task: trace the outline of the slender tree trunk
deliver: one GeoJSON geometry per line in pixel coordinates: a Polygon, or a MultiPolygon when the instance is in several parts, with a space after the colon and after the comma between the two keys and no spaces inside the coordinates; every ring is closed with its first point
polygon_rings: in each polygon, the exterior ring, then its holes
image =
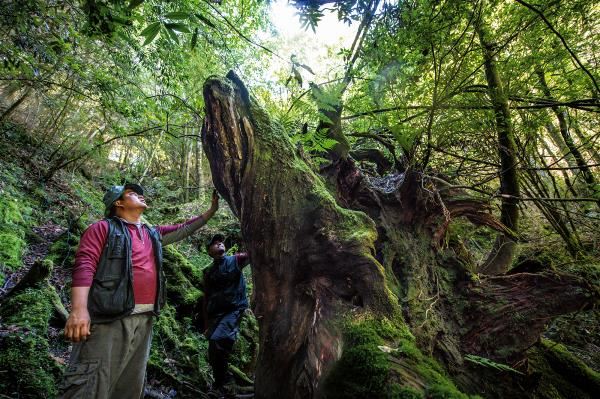
{"type": "MultiPolygon", "coordinates": [[[[183,152],[183,166],[182,173],[184,202],[189,202],[190,178],[190,162],[191,148],[189,143],[187,137],[183,137],[183,144],[182,148],[183,152]]],[[[184,128],[184,136],[187,136],[188,132],[188,128],[184,128]]]]}
{"type": "Polygon", "coordinates": [[[575,133],[581,144],[590,154],[591,158],[593,159],[595,164],[600,164],[600,154],[597,148],[584,133],[581,129],[579,125],[576,121],[572,121],[572,125],[574,129],[573,129],[575,133]]]}
{"type": "MultiPolygon", "coordinates": [[[[502,195],[501,222],[514,232],[518,231],[519,210],[518,204],[520,193],[519,181],[517,169],[517,152],[507,97],[496,65],[495,50],[482,14],[476,27],[483,53],[486,79],[488,88],[488,93],[494,109],[498,139],[498,149],[501,166],[500,173],[500,194],[502,195]]],[[[504,233],[497,237],[493,249],[481,268],[482,272],[488,274],[501,274],[507,271],[511,264],[515,250],[516,243],[504,233]]]]}
{"type": "Polygon", "coordinates": [[[151,168],[154,161],[154,156],[156,151],[160,146],[163,137],[163,133],[161,130],[161,133],[158,139],[155,143],[151,148],[150,153],[147,160],[146,161],[146,165],[139,179],[139,183],[141,184],[143,180],[144,180],[151,168]]]}
{"type": "MultiPolygon", "coordinates": [[[[558,119],[559,125],[559,130],[562,138],[565,144],[568,149],[568,153],[572,154],[587,186],[587,191],[592,195],[596,195],[596,180],[585,160],[581,152],[571,136],[567,118],[567,111],[556,106],[555,106],[551,109],[558,119]]],[[[538,67],[536,70],[544,95],[550,100],[554,100],[545,78],[544,72],[538,67]]],[[[600,208],[600,199],[597,204],[600,208]]]]}
{"type": "Polygon", "coordinates": [[[28,87],[23,94],[0,115],[0,123],[2,122],[10,116],[19,106],[29,95],[31,91],[31,87],[28,87]]]}
{"type": "Polygon", "coordinates": [[[555,147],[559,148],[560,155],[565,162],[567,166],[572,167],[576,167],[577,165],[572,153],[570,153],[569,149],[566,145],[559,131],[553,123],[548,123],[546,126],[550,138],[555,147]]]}
{"type": "Polygon", "coordinates": [[[129,158],[131,151],[131,146],[126,143],[124,143],[125,147],[125,152],[123,156],[123,160],[121,161],[120,162],[120,166],[123,170],[124,169],[128,167],[129,158]]]}
{"type": "MultiPolygon", "coordinates": [[[[568,190],[575,198],[579,196],[573,184],[569,175],[569,171],[562,169],[561,172],[566,185],[568,190]]],[[[560,165],[559,159],[556,156],[546,141],[542,138],[542,143],[543,147],[552,158],[554,165],[560,165]]],[[[546,125],[547,129],[549,133],[556,132],[554,125],[546,125]]],[[[569,163],[569,167],[574,166],[569,163]]],[[[566,159],[573,159],[571,157],[566,159]]]]}
{"type": "Polygon", "coordinates": [[[195,157],[195,179],[197,187],[197,199],[200,200],[202,199],[202,188],[203,184],[202,173],[202,147],[201,138],[199,134],[194,143],[195,157]]]}

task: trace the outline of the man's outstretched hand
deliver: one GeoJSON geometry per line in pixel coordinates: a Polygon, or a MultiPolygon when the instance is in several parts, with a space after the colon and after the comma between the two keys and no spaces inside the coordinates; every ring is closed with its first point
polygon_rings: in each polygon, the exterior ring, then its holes
{"type": "Polygon", "coordinates": [[[215,210],[215,211],[218,209],[219,205],[219,197],[218,193],[216,189],[213,189],[212,195],[211,208],[215,210]]]}

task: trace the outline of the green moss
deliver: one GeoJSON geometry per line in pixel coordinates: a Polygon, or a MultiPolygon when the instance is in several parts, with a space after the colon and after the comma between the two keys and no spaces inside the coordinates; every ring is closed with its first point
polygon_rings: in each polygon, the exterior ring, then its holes
{"type": "Polygon", "coordinates": [[[328,388],[327,398],[346,398],[385,397],[386,393],[386,383],[390,369],[386,354],[385,354],[372,345],[363,344],[351,347],[345,350],[343,355],[330,374],[328,378],[328,388]]]}
{"type": "Polygon", "coordinates": [[[210,369],[206,358],[208,343],[194,328],[188,318],[180,322],[175,318],[176,312],[174,307],[166,305],[161,313],[154,326],[153,339],[148,367],[149,378],[155,378],[159,380],[169,379],[174,384],[185,391],[187,383],[199,388],[198,385],[207,385],[210,380],[210,369]]]}
{"type": "Polygon", "coordinates": [[[98,189],[90,185],[87,181],[80,177],[79,178],[73,177],[70,182],[70,186],[77,198],[79,198],[82,202],[88,209],[97,214],[93,215],[97,217],[101,216],[104,210],[104,204],[102,201],[102,193],[97,190],[98,189]]]}
{"type": "Polygon", "coordinates": [[[72,267],[76,251],[79,244],[79,237],[73,234],[66,233],[60,236],[50,247],[46,258],[54,263],[54,264],[65,267],[72,267]]]}
{"type": "Polygon", "coordinates": [[[164,248],[164,268],[167,278],[167,293],[170,301],[186,305],[194,305],[203,297],[203,292],[196,287],[202,284],[201,272],[199,268],[189,262],[174,247],[168,246],[164,248]]]}
{"type": "Polygon", "coordinates": [[[49,286],[41,289],[28,288],[17,294],[9,297],[2,305],[0,313],[4,324],[21,326],[34,331],[42,335],[47,334],[48,321],[52,314],[52,298],[49,286]]]}
{"type": "Polygon", "coordinates": [[[422,392],[413,388],[409,387],[402,387],[395,383],[392,387],[393,391],[394,389],[393,397],[397,399],[423,399],[424,397],[422,392]]]}
{"type": "Polygon", "coordinates": [[[7,196],[2,196],[2,200],[0,202],[0,222],[7,224],[22,224],[25,222],[23,216],[18,200],[7,196]]]}
{"type": "Polygon", "coordinates": [[[3,280],[3,270],[14,270],[21,265],[21,258],[26,245],[25,239],[26,223],[25,216],[31,211],[19,201],[8,195],[0,195],[0,279],[3,280]]]}
{"type": "Polygon", "coordinates": [[[446,384],[437,384],[429,387],[426,391],[426,397],[429,399],[468,399],[469,397],[468,395],[458,392],[456,388],[452,385],[446,384]]]}
{"type": "Polygon", "coordinates": [[[20,168],[14,165],[0,162],[0,285],[4,284],[5,275],[6,271],[14,271],[22,264],[21,259],[26,246],[26,233],[29,229],[32,222],[32,202],[22,193],[24,171],[20,168]]]}
{"type": "Polygon", "coordinates": [[[239,369],[247,373],[254,371],[256,359],[258,355],[258,336],[259,332],[258,323],[254,315],[249,310],[243,317],[240,324],[240,333],[233,350],[231,361],[232,363],[237,365],[239,369]]]}
{"type": "Polygon", "coordinates": [[[401,318],[393,319],[366,317],[346,322],[343,327],[344,349],[343,355],[326,378],[325,383],[326,398],[356,398],[371,397],[394,398],[445,398],[466,399],[470,396],[461,393],[445,374],[441,366],[433,359],[424,355],[416,346],[414,338],[401,318]],[[406,378],[406,367],[417,375],[410,378],[416,378],[426,387],[424,391],[417,390],[406,378]],[[383,352],[379,347],[381,344],[395,349],[389,354],[383,352]],[[392,363],[391,358],[396,359],[392,363]],[[399,363],[406,365],[401,367],[399,363]]]}
{"type": "Polygon", "coordinates": [[[48,356],[49,349],[47,340],[29,332],[18,331],[10,333],[0,341],[0,391],[9,397],[43,398],[54,397],[57,393],[57,383],[60,378],[62,371],[55,361],[48,356]]]}
{"type": "Polygon", "coordinates": [[[2,305],[0,309],[0,317],[5,325],[14,326],[7,335],[0,338],[0,391],[13,397],[45,398],[55,396],[57,392],[56,385],[62,374],[61,368],[49,355],[49,349],[47,335],[48,324],[52,313],[52,304],[53,296],[49,285],[38,289],[28,288],[8,298],[2,305]]]}
{"type": "Polygon", "coordinates": [[[528,375],[530,380],[534,382],[531,392],[531,398],[580,398],[584,399],[596,397],[600,389],[598,373],[589,368],[573,355],[562,345],[546,339],[542,339],[539,344],[527,351],[529,368],[528,375]]]}
{"type": "Polygon", "coordinates": [[[23,234],[19,232],[5,232],[0,233],[0,261],[3,266],[11,270],[14,270],[21,265],[21,257],[26,244],[23,238],[23,234]]]}
{"type": "Polygon", "coordinates": [[[563,345],[547,339],[541,339],[540,344],[545,351],[546,358],[550,364],[555,370],[559,370],[561,374],[575,385],[591,392],[600,392],[600,374],[589,367],[576,357],[563,345]]]}
{"type": "MultiPolygon", "coordinates": [[[[383,345],[385,341],[378,333],[377,325],[379,321],[374,318],[366,318],[359,321],[347,321],[343,327],[344,350],[342,356],[326,378],[324,388],[327,399],[346,398],[386,397],[388,388],[386,383],[390,372],[390,367],[387,355],[378,349],[378,345],[383,345]]],[[[389,330],[388,333],[396,333],[389,330]]]]}

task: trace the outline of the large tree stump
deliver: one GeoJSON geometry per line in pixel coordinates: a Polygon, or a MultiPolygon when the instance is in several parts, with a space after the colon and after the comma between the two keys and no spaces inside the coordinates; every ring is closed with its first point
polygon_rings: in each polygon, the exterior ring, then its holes
{"type": "Polygon", "coordinates": [[[305,164],[284,132],[255,104],[238,78],[230,72],[228,79],[209,79],[204,86],[206,117],[202,139],[211,168],[214,183],[240,221],[242,232],[250,253],[255,293],[255,309],[260,329],[260,349],[256,373],[256,398],[310,398],[318,395],[321,378],[341,355],[343,344],[335,323],[355,308],[390,315],[397,311],[397,300],[387,287],[382,266],[374,257],[374,245],[377,235],[374,223],[363,213],[340,208],[326,189],[322,180],[305,164]]]}
{"type": "MultiPolygon", "coordinates": [[[[404,318],[421,349],[441,361],[452,375],[461,377],[465,354],[477,354],[497,360],[516,361],[539,337],[547,321],[556,316],[598,304],[600,297],[597,282],[560,272],[534,274],[522,273],[499,277],[478,276],[469,271],[453,249],[444,247],[446,232],[451,220],[459,217],[510,234],[510,230],[493,218],[487,205],[480,200],[469,198],[439,177],[426,175],[416,170],[374,179],[365,177],[350,158],[332,156],[330,164],[323,169],[325,180],[309,168],[281,128],[251,98],[240,80],[231,72],[226,79],[209,79],[204,86],[206,117],[202,138],[215,185],[239,219],[252,261],[255,296],[255,309],[260,329],[260,348],[256,374],[256,398],[311,398],[320,396],[323,378],[343,353],[344,345],[338,328],[340,320],[369,312],[400,320],[399,297],[404,318]]],[[[416,384],[410,376],[414,370],[389,377],[402,385],[423,388],[427,378],[416,384]]],[[[480,392],[479,374],[474,374],[460,380],[474,382],[460,387],[469,392],[480,392]]]]}

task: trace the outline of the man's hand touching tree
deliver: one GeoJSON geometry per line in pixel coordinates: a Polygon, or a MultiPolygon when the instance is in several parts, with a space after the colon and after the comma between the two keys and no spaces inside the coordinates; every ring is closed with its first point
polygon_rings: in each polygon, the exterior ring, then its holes
{"type": "Polygon", "coordinates": [[[218,210],[219,204],[219,197],[218,193],[216,189],[213,189],[212,196],[211,205],[211,209],[218,210]]]}

